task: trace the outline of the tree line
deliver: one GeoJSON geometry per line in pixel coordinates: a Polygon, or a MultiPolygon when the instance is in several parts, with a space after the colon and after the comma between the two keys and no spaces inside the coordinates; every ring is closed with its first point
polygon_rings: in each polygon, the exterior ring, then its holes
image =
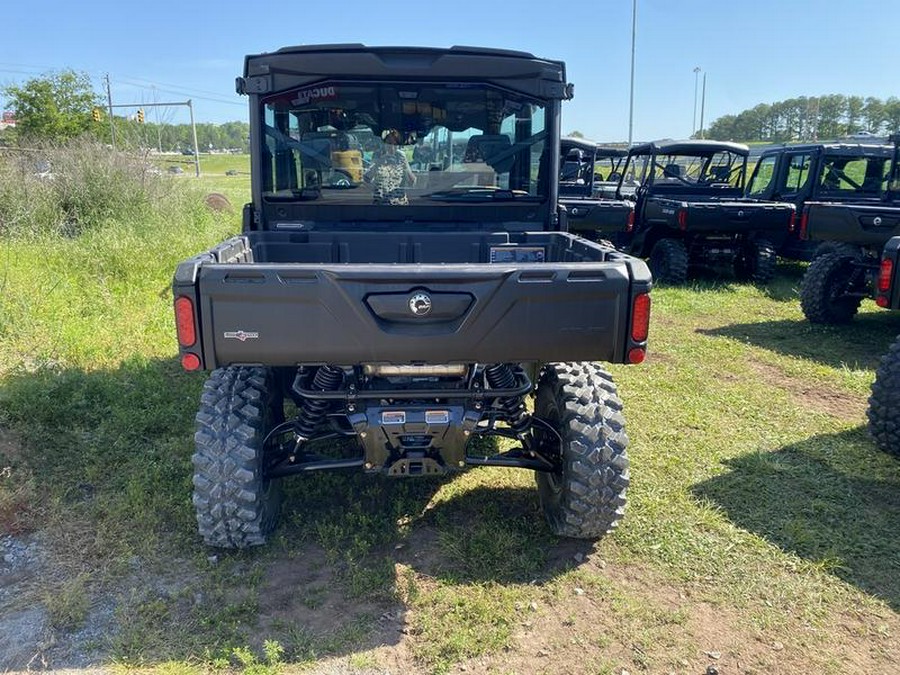
{"type": "Polygon", "coordinates": [[[880,135],[885,135],[900,130],[900,99],[892,96],[885,100],[874,97],[850,96],[839,94],[832,94],[815,97],[802,96],[769,104],[761,103],[736,115],[725,115],[712,122],[704,133],[704,137],[719,140],[779,142],[834,139],[864,132],[880,135]]]}
{"type": "MultiPolygon", "coordinates": [[[[61,143],[83,136],[91,136],[105,143],[112,143],[114,126],[117,146],[126,149],[155,149],[165,152],[179,152],[193,149],[193,138],[190,124],[157,124],[150,121],[152,107],[145,110],[145,122],[141,123],[132,116],[115,114],[111,121],[102,98],[93,88],[88,75],[72,70],[63,70],[33,78],[20,85],[10,85],[0,89],[7,106],[4,110],[12,110],[17,124],[0,132],[0,145],[27,145],[37,143],[61,143]]],[[[222,124],[196,123],[198,147],[202,152],[211,149],[248,151],[249,123],[236,121],[222,124]]]]}

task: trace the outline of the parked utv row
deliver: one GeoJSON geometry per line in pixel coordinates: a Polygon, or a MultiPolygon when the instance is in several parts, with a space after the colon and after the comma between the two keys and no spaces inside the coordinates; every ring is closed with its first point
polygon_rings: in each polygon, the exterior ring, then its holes
{"type": "MultiPolygon", "coordinates": [[[[200,535],[212,547],[241,548],[263,544],[278,521],[285,477],[349,469],[393,477],[433,476],[481,465],[533,470],[548,527],[559,536],[596,539],[615,528],[624,513],[629,474],[623,405],[609,371],[597,362],[639,364],[647,351],[652,278],[680,284],[694,267],[727,264],[742,278],[766,283],[774,272],[776,252],[810,248],[792,237],[796,208],[803,204],[803,235],[825,229],[817,214],[835,205],[818,202],[832,183],[878,194],[886,159],[881,151],[865,149],[863,173],[851,166],[855,156],[820,146],[763,157],[745,194],[749,149],[741,144],[706,141],[648,143],[622,151],[559,136],[561,105],[574,94],[563,63],[508,50],[308,45],[247,57],[236,90],[250,99],[251,201],[243,209],[242,233],[177,265],[173,283],[176,328],[182,366],[188,371],[209,370],[196,417],[193,499],[200,535]]],[[[806,284],[828,293],[816,308],[834,314],[858,301],[858,276],[870,275],[869,248],[858,254],[839,249],[813,264],[836,280],[806,284]]],[[[895,346],[879,372],[870,414],[874,434],[885,447],[896,447],[900,347],[895,346]]],[[[898,223],[898,215],[874,201],[845,216],[878,247],[898,223]]],[[[877,287],[891,307],[898,305],[896,245],[881,264],[877,287]]]]}
{"type": "Polygon", "coordinates": [[[743,194],[749,151],[746,145],[711,141],[668,141],[638,145],[628,150],[619,170],[610,173],[618,179],[614,191],[607,180],[589,190],[586,183],[579,199],[575,199],[574,191],[561,192],[562,203],[569,212],[569,229],[597,239],[611,242],[616,248],[636,257],[647,258],[655,281],[675,284],[683,283],[693,268],[725,265],[731,267],[740,278],[765,283],[774,275],[776,259],[773,241],[789,230],[796,209],[790,204],[746,199],[743,194]]]}
{"type": "MultiPolygon", "coordinates": [[[[580,181],[581,190],[560,191],[569,213],[569,228],[591,238],[610,241],[621,250],[647,259],[656,280],[676,284],[686,280],[691,269],[727,265],[741,278],[765,284],[775,272],[776,256],[807,262],[830,252],[857,253],[868,243],[876,244],[873,256],[876,260],[885,237],[868,236],[869,242],[859,241],[852,225],[838,233],[826,227],[808,227],[811,215],[814,225],[824,204],[883,205],[894,148],[889,144],[829,143],[780,146],[764,150],[744,188],[749,150],[746,145],[708,141],[671,141],[639,145],[630,149],[615,173],[619,180],[613,191],[607,182],[580,181]]],[[[592,156],[588,142],[563,139],[563,154],[603,157],[601,148],[592,156]]]]}

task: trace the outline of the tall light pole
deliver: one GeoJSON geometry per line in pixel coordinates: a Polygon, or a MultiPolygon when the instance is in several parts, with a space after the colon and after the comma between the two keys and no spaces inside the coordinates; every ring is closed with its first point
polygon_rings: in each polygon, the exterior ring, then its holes
{"type": "Polygon", "coordinates": [[[700,123],[700,138],[703,139],[704,137],[704,118],[705,108],[706,86],[707,73],[704,72],[702,88],[701,104],[700,123]]]}
{"type": "Polygon", "coordinates": [[[701,68],[698,66],[693,69],[695,76],[694,98],[693,109],[693,117],[691,137],[695,134],[697,130],[696,122],[697,122],[698,87],[699,73],[701,72],[701,68]]]}
{"type": "Polygon", "coordinates": [[[637,0],[633,0],[633,15],[632,30],[631,53],[630,95],[629,118],[628,145],[631,148],[633,137],[633,123],[634,101],[634,83],[635,61],[636,16],[637,6],[637,0]]]}

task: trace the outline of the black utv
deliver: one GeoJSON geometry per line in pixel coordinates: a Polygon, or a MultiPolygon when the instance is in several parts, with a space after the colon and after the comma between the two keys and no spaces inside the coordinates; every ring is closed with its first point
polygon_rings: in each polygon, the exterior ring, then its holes
{"type": "Polygon", "coordinates": [[[626,152],[621,149],[605,147],[583,139],[566,137],[561,140],[560,155],[559,190],[560,202],[566,209],[569,231],[596,241],[607,241],[617,233],[625,230],[632,222],[634,211],[632,202],[615,198],[615,191],[626,152]]]}
{"type": "Polygon", "coordinates": [[[614,528],[623,514],[629,477],[623,407],[610,373],[598,362],[640,363],[647,348],[651,278],[643,261],[569,233],[558,190],[561,104],[573,95],[562,63],[508,50],[323,45],[294,47],[247,57],[237,90],[250,98],[251,202],[244,207],[242,234],[179,264],[174,277],[175,317],[182,364],[188,370],[210,370],[196,418],[193,501],[202,538],[212,546],[242,548],[263,543],[277,521],[284,477],[340,469],[397,477],[433,476],[477,465],[534,470],[540,501],[552,531],[561,536],[597,538],[614,528]],[[362,181],[328,182],[339,158],[321,142],[335,131],[355,137],[364,156],[362,181]]]}
{"type": "MultiPolygon", "coordinates": [[[[768,202],[780,201],[793,203],[800,215],[807,201],[848,202],[861,203],[878,201],[886,186],[893,149],[889,144],[831,143],[785,145],[765,150],[760,156],[748,183],[746,198],[768,202]]],[[[801,237],[799,226],[771,237],[778,255],[785,258],[807,261],[841,247],[834,242],[812,241],[801,237]]]]}
{"type": "Polygon", "coordinates": [[[690,268],[726,264],[732,266],[739,278],[762,283],[768,282],[774,274],[776,261],[773,239],[783,236],[793,224],[794,206],[786,203],[743,200],[744,185],[749,151],[747,145],[713,141],[662,141],[639,145],[630,149],[617,190],[617,197],[632,200],[636,206],[633,226],[612,240],[621,249],[633,255],[648,258],[655,281],[679,284],[686,280],[690,268]]]}
{"type": "MultiPolygon", "coordinates": [[[[856,314],[864,298],[875,298],[882,251],[892,237],[900,236],[900,137],[895,136],[889,170],[872,171],[871,186],[863,195],[851,201],[811,201],[806,204],[800,218],[799,231],[803,239],[815,242],[831,242],[832,250],[814,259],[804,275],[800,295],[802,312],[812,323],[835,324],[850,322],[856,314]]],[[[866,174],[859,169],[851,175],[848,168],[837,180],[847,193],[865,185],[866,174]]]]}

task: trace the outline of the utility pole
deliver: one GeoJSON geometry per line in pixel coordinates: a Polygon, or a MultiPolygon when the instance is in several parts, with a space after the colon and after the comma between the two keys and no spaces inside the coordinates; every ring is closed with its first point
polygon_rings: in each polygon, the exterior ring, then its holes
{"type": "Polygon", "coordinates": [[[702,90],[701,108],[700,123],[700,138],[703,139],[704,137],[704,120],[705,106],[706,84],[707,75],[704,71],[702,90]]]}
{"type": "MultiPolygon", "coordinates": [[[[157,149],[160,154],[162,153],[161,138],[161,126],[159,110],[159,106],[154,106],[154,110],[156,118],[157,134],[157,149]]],[[[158,103],[157,91],[155,85],[152,87],[153,93],[154,103],[158,103]]]]}
{"type": "Polygon", "coordinates": [[[108,72],[105,76],[106,89],[107,93],[109,115],[111,130],[111,139],[113,150],[116,150],[116,141],[115,124],[113,114],[113,106],[112,102],[110,82],[108,72]]]}
{"type": "Polygon", "coordinates": [[[197,136],[193,113],[192,100],[188,98],[187,103],[190,112],[190,116],[193,139],[195,163],[195,167],[196,177],[199,178],[200,176],[199,150],[198,145],[197,136]]]}
{"type": "Polygon", "coordinates": [[[635,56],[636,28],[636,22],[637,0],[633,0],[633,15],[632,30],[631,53],[630,90],[629,120],[628,143],[629,148],[632,146],[633,136],[634,90],[635,56]]]}
{"type": "Polygon", "coordinates": [[[698,76],[702,69],[698,66],[693,69],[695,76],[694,98],[693,109],[693,117],[691,137],[695,135],[697,130],[696,122],[697,122],[698,87],[698,76]]]}

